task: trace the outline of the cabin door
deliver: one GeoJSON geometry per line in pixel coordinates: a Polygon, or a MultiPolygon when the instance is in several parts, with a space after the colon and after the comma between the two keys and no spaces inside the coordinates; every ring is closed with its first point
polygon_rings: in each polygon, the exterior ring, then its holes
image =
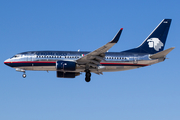
{"type": "Polygon", "coordinates": [[[134,58],[133,63],[136,64],[138,63],[138,56],[136,55],[134,55],[134,58]]]}

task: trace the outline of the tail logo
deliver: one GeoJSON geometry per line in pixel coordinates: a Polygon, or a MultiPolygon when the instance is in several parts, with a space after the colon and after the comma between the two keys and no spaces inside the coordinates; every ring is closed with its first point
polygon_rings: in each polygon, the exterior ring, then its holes
{"type": "Polygon", "coordinates": [[[153,48],[157,51],[159,51],[159,48],[160,50],[162,46],[163,48],[164,44],[157,38],[151,38],[147,40],[149,47],[149,48],[153,48]]]}

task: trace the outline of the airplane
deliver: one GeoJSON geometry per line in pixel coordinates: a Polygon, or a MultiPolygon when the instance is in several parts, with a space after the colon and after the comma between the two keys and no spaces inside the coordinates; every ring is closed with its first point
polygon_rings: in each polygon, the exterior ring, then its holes
{"type": "Polygon", "coordinates": [[[103,46],[91,52],[81,51],[34,51],[24,52],[14,55],[13,57],[6,60],[4,62],[6,65],[16,69],[16,71],[23,72],[23,78],[27,77],[26,76],[25,70],[40,71],[57,71],[57,78],[74,78],[79,75],[83,72],[85,72],[85,81],[90,83],[91,77],[91,72],[99,75],[105,72],[121,71],[133,69],[152,65],[163,61],[166,59],[166,55],[176,47],[172,47],[168,49],[164,50],[166,40],[172,19],[163,19],[160,23],[150,34],[143,42],[141,45],[135,48],[120,52],[107,52],[111,47],[115,45],[118,41],[122,32],[123,28],[121,28],[112,40],[103,46]]]}

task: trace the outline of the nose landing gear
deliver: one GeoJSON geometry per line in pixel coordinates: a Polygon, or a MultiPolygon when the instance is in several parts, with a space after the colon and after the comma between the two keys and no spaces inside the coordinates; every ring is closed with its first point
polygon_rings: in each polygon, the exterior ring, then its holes
{"type": "Polygon", "coordinates": [[[25,70],[24,69],[16,68],[16,71],[25,73],[21,76],[24,78],[26,78],[25,70]]]}
{"type": "Polygon", "coordinates": [[[25,73],[21,76],[24,78],[26,78],[26,74],[25,73]]]}
{"type": "Polygon", "coordinates": [[[25,73],[21,76],[24,78],[26,78],[26,74],[24,70],[23,73],[25,73]]]}

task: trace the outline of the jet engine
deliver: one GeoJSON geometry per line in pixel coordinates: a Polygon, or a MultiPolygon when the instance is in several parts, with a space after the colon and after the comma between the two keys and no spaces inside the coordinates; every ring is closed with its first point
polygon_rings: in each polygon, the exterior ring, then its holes
{"type": "Polygon", "coordinates": [[[57,71],[57,77],[64,78],[74,78],[79,75],[81,74],[77,72],[78,73],[72,72],[61,72],[57,71]]]}
{"type": "Polygon", "coordinates": [[[75,71],[76,69],[76,63],[71,61],[57,61],[56,64],[56,69],[58,70],[62,70],[75,71]]]}

